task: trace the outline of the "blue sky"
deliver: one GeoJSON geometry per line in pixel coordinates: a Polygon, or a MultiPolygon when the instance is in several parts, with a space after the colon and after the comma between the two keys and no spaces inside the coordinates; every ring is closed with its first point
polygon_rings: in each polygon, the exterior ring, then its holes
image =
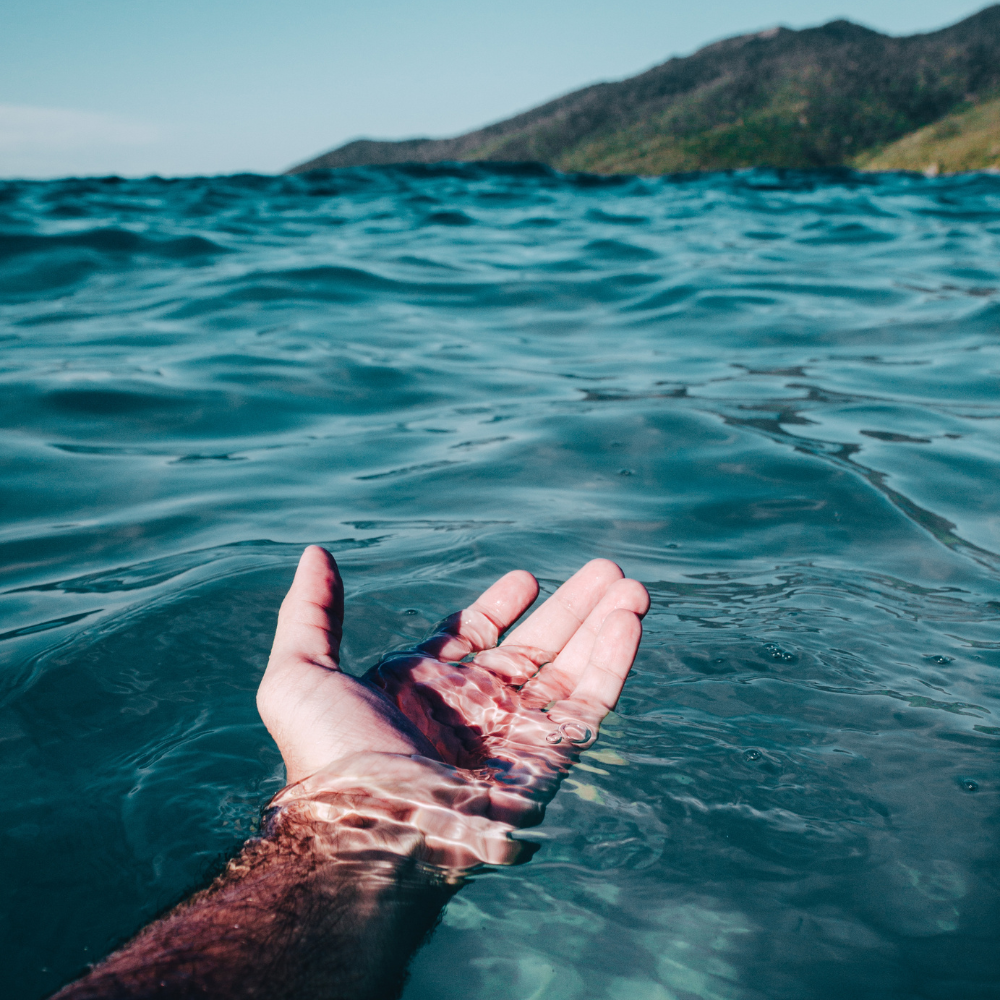
{"type": "Polygon", "coordinates": [[[282,0],[24,0],[6,5],[0,32],[0,177],[46,177],[76,174],[170,175],[243,171],[276,172],[354,137],[396,138],[455,134],[507,116],[594,81],[622,78],[720,38],[781,24],[803,28],[842,16],[893,35],[933,30],[966,17],[986,4],[921,0],[697,0],[505,0],[504,4],[479,0],[282,0]]]}

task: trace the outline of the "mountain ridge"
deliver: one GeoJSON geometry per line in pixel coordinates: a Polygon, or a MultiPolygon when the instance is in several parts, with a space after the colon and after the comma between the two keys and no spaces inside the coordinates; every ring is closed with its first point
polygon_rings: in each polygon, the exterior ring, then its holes
{"type": "Polygon", "coordinates": [[[541,162],[560,170],[652,174],[680,171],[765,166],[809,168],[850,165],[875,160],[881,150],[977,101],[1000,93],[1000,7],[998,3],[940,31],[896,38],[842,19],[799,31],[781,27],[716,41],[686,57],[675,57],[623,81],[594,83],[507,119],[451,138],[392,141],[357,139],[290,169],[289,174],[316,169],[410,162],[475,161],[541,162]]]}

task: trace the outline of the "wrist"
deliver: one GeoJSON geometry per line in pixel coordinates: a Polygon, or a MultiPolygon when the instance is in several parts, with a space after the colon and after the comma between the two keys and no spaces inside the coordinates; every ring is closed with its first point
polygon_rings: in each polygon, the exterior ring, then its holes
{"type": "Polygon", "coordinates": [[[307,778],[287,786],[273,798],[265,810],[262,837],[289,843],[295,852],[342,864],[358,863],[366,872],[374,861],[393,865],[402,858],[456,876],[481,864],[509,865],[525,859],[531,848],[509,837],[515,827],[497,818],[505,812],[494,803],[495,786],[468,771],[418,756],[363,752],[334,761],[307,778]]]}

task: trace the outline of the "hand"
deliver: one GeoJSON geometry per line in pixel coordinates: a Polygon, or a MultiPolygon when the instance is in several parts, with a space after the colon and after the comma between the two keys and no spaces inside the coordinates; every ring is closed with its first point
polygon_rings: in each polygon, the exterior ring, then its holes
{"type": "MultiPolygon", "coordinates": [[[[539,585],[531,575],[521,570],[506,574],[467,609],[446,619],[430,637],[410,651],[390,655],[360,680],[339,671],[338,658],[343,618],[343,586],[335,562],[325,550],[313,545],[305,551],[280,613],[272,654],[258,693],[258,708],[285,761],[290,784],[303,779],[347,757],[365,753],[364,772],[371,781],[381,765],[367,754],[417,755],[465,770],[478,788],[488,787],[490,818],[515,825],[536,822],[570,762],[596,738],[600,721],[617,701],[642,636],[640,620],[650,605],[645,589],[608,560],[590,561],[497,647],[497,639],[536,599],[539,585]]],[[[396,762],[389,770],[408,767],[396,762]]]]}

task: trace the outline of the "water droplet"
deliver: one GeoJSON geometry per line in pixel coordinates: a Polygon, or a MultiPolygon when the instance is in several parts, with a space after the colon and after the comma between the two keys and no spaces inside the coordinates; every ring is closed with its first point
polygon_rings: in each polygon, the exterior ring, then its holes
{"type": "Polygon", "coordinates": [[[960,782],[963,789],[968,792],[976,792],[979,788],[978,782],[972,779],[964,778],[960,782]]]}
{"type": "Polygon", "coordinates": [[[925,657],[929,661],[939,665],[946,665],[952,662],[954,658],[942,655],[932,655],[925,657]]]}
{"type": "Polygon", "coordinates": [[[559,744],[562,740],[562,733],[558,731],[552,731],[547,734],[545,738],[546,742],[553,745],[559,744]]]}
{"type": "Polygon", "coordinates": [[[410,616],[418,614],[418,611],[414,609],[405,609],[403,613],[406,615],[410,616]]]}
{"type": "Polygon", "coordinates": [[[745,761],[750,762],[759,760],[762,756],[762,754],[759,750],[751,749],[745,752],[743,756],[745,761]]]}

